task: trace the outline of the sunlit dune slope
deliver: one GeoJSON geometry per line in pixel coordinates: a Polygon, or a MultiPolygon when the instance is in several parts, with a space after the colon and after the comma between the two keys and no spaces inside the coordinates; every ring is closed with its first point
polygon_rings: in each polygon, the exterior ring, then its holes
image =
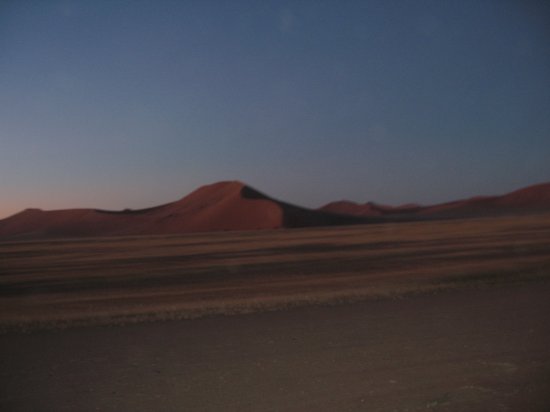
{"type": "Polygon", "coordinates": [[[103,236],[113,235],[166,234],[211,231],[273,229],[287,227],[302,227],[357,223],[366,221],[355,217],[337,215],[303,208],[277,201],[238,181],[229,181],[203,186],[180,200],[153,208],[138,210],[110,211],[91,209],[77,209],[46,211],[35,209],[29,209],[0,221],[0,237],[30,237],[103,236]]]}
{"type": "Polygon", "coordinates": [[[319,209],[324,211],[359,216],[382,216],[397,215],[413,217],[417,216],[450,218],[457,217],[496,215],[511,213],[524,213],[544,211],[550,211],[550,182],[527,187],[501,196],[481,196],[434,205],[422,206],[411,204],[396,207],[381,205],[371,202],[360,204],[349,201],[342,201],[332,202],[319,209]]]}
{"type": "Polygon", "coordinates": [[[410,204],[395,207],[369,202],[363,205],[347,201],[333,202],[317,210],[304,208],[276,200],[238,181],[224,181],[202,187],[177,201],[148,209],[115,211],[92,209],[74,209],[47,211],[36,209],[28,209],[0,221],[0,238],[27,238],[167,234],[235,230],[252,230],[340,225],[394,221],[484,216],[539,211],[550,211],[550,183],[535,185],[500,196],[478,197],[430,206],[421,206],[410,204]]]}

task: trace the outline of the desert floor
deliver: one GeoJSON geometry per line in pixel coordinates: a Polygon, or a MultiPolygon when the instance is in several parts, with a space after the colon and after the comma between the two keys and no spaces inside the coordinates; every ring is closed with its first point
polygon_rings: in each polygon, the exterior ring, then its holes
{"type": "Polygon", "coordinates": [[[147,236],[0,242],[0,329],[23,329],[81,324],[117,323],[197,317],[214,314],[242,313],[320,303],[347,302],[369,298],[392,297],[437,290],[495,284],[524,282],[550,278],[550,214],[542,215],[427,222],[379,224],[344,227],[245,232],[223,232],[174,236],[147,236]]]}
{"type": "Polygon", "coordinates": [[[159,410],[314,411],[500,410],[547,411],[550,401],[550,215],[312,229],[174,236],[3,242],[0,251],[0,410],[15,411],[159,410]]]}
{"type": "Polygon", "coordinates": [[[117,326],[93,326],[0,336],[0,409],[7,411],[391,411],[547,411],[550,404],[550,283],[537,281],[529,284],[453,291],[332,306],[312,306],[272,312],[117,326]]]}

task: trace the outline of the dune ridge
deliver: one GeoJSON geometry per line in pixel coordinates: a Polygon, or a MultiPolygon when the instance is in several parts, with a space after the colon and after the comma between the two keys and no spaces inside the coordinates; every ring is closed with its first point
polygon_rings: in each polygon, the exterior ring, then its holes
{"type": "Polygon", "coordinates": [[[35,238],[128,235],[147,235],[234,230],[256,230],[365,223],[367,219],[350,216],[345,216],[303,208],[276,200],[238,181],[224,181],[201,187],[177,201],[147,209],[114,211],[95,209],[74,209],[45,211],[38,209],[28,209],[0,221],[0,237],[35,238]]]}
{"type": "Polygon", "coordinates": [[[550,211],[550,183],[543,183],[526,187],[503,195],[491,196],[480,196],[432,205],[425,205],[407,204],[395,207],[386,205],[380,205],[373,202],[362,204],[346,200],[331,202],[318,209],[328,212],[360,216],[382,216],[423,217],[446,218],[476,217],[517,213],[526,213],[546,211],[550,211]]]}
{"type": "Polygon", "coordinates": [[[144,209],[115,211],[86,208],[45,211],[38,209],[27,209],[0,221],[0,238],[14,238],[23,239],[32,238],[131,235],[157,235],[202,232],[239,230],[243,231],[341,225],[465,217],[474,217],[550,210],[550,183],[534,185],[500,196],[477,197],[429,206],[410,204],[395,207],[371,202],[360,204],[348,201],[332,202],[318,209],[309,209],[274,199],[239,181],[223,181],[201,187],[179,200],[159,206],[144,209]]]}

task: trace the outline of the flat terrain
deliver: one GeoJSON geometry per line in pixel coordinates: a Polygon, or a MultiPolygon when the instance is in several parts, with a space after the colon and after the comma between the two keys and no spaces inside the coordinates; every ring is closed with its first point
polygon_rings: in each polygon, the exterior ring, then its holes
{"type": "Polygon", "coordinates": [[[550,283],[538,281],[526,284],[462,290],[333,306],[310,306],[274,312],[119,326],[95,326],[0,336],[0,409],[6,411],[386,411],[548,411],[550,406],[550,283]]]}
{"type": "Polygon", "coordinates": [[[181,236],[125,237],[0,243],[0,411],[181,411],[428,411],[548,411],[550,404],[550,215],[540,215],[431,222],[404,223],[317,229],[213,233],[181,236]]]}
{"type": "Polygon", "coordinates": [[[125,237],[15,242],[0,243],[0,326],[8,329],[81,323],[115,323],[153,319],[191,318],[216,313],[238,313],[308,304],[359,300],[366,298],[396,296],[412,293],[498,283],[519,282],[550,277],[550,215],[407,223],[399,223],[316,229],[213,233],[177,236],[125,237]]]}

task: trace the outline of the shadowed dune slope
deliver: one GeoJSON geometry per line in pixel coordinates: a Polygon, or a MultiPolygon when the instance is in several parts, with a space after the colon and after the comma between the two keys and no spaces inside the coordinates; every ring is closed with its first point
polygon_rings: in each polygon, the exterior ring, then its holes
{"type": "Polygon", "coordinates": [[[535,185],[501,196],[479,197],[431,206],[405,205],[397,207],[382,205],[370,202],[362,205],[346,201],[331,203],[317,210],[304,208],[273,199],[238,181],[225,181],[201,187],[187,196],[177,201],[148,209],[115,211],[92,209],[76,209],[45,211],[38,209],[28,209],[0,221],[0,238],[26,238],[169,234],[232,230],[250,230],[342,225],[438,218],[469,217],[550,210],[550,183],[535,185]]]}
{"type": "Polygon", "coordinates": [[[318,209],[326,212],[359,216],[376,216],[399,215],[410,213],[416,213],[421,207],[415,204],[409,204],[398,206],[383,205],[372,202],[368,202],[364,204],[360,204],[350,201],[343,200],[341,201],[332,202],[318,209]]]}
{"type": "Polygon", "coordinates": [[[288,227],[302,227],[362,223],[368,223],[367,219],[348,216],[343,216],[303,208],[277,201],[237,181],[214,183],[200,188],[180,200],[157,207],[139,210],[110,211],[93,209],[77,209],[46,211],[35,209],[29,209],[0,221],[0,237],[38,238],[42,237],[95,236],[153,234],[168,234],[211,231],[273,229],[288,227]]]}
{"type": "Polygon", "coordinates": [[[360,204],[349,201],[342,201],[332,202],[318,209],[323,211],[360,216],[407,216],[412,217],[419,216],[446,218],[508,214],[509,213],[524,213],[550,211],[550,183],[543,183],[525,188],[500,196],[481,196],[429,206],[422,206],[411,204],[396,207],[381,205],[371,202],[360,204]]]}
{"type": "Polygon", "coordinates": [[[374,207],[372,202],[368,202],[364,204],[360,204],[350,201],[343,200],[339,201],[332,202],[318,209],[328,212],[361,216],[379,216],[383,214],[378,210],[374,207]]]}

